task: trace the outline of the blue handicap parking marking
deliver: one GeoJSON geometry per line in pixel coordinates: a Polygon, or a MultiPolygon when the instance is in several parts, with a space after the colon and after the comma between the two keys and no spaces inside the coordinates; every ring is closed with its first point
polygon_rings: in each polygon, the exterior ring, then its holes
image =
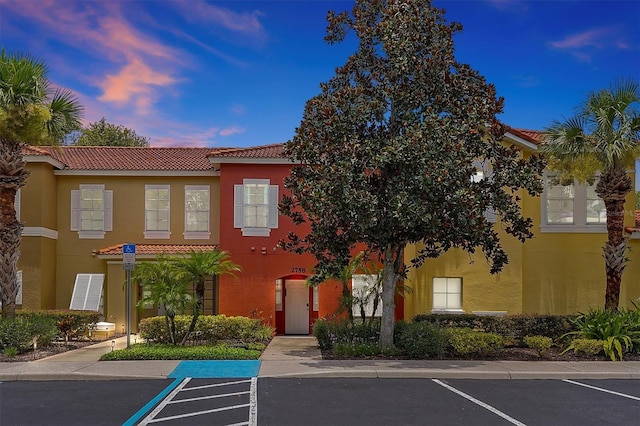
{"type": "Polygon", "coordinates": [[[186,377],[197,378],[244,378],[257,377],[260,367],[261,361],[257,360],[214,360],[196,361],[189,360],[185,361],[181,361],[171,373],[168,378],[182,378],[186,377]]]}

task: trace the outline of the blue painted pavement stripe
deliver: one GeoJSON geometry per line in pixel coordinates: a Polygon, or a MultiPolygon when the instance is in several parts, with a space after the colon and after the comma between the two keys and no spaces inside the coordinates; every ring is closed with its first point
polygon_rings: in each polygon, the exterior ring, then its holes
{"type": "Polygon", "coordinates": [[[170,374],[168,378],[182,378],[186,377],[199,378],[244,378],[257,377],[261,363],[259,360],[214,360],[196,361],[188,360],[186,361],[181,361],[170,374]]]}
{"type": "Polygon", "coordinates": [[[137,424],[139,420],[141,420],[147,412],[148,412],[170,393],[174,389],[181,383],[182,379],[176,379],[166,388],[158,394],[155,398],[150,401],[137,412],[122,425],[125,426],[133,426],[137,424]]]}

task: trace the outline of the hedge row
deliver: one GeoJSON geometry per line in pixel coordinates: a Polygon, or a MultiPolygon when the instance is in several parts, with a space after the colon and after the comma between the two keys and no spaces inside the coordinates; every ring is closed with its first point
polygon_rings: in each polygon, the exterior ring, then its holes
{"type": "Polygon", "coordinates": [[[20,353],[33,348],[34,340],[38,347],[47,347],[57,338],[68,340],[87,335],[99,318],[99,313],[88,311],[54,310],[52,311],[18,311],[15,318],[10,320],[0,320],[0,348],[7,353],[20,353]]]}
{"type": "MultiPolygon", "coordinates": [[[[200,315],[197,321],[192,339],[199,344],[215,344],[219,341],[235,341],[243,343],[268,341],[272,337],[274,332],[273,328],[265,325],[258,319],[249,318],[240,316],[230,317],[223,315],[200,315]]],[[[164,316],[145,318],[140,323],[140,334],[146,341],[156,343],[170,343],[166,320],[164,316]]],[[[176,340],[181,341],[188,330],[192,319],[190,315],[179,315],[175,317],[176,333],[176,340]]]]}
{"type": "Polygon", "coordinates": [[[578,330],[572,321],[577,317],[573,315],[527,314],[520,314],[505,316],[484,316],[469,314],[420,314],[413,318],[413,322],[425,322],[442,328],[447,327],[470,328],[475,330],[498,334],[509,340],[513,340],[512,345],[522,345],[524,337],[534,335],[548,336],[557,342],[564,334],[578,330]]]}

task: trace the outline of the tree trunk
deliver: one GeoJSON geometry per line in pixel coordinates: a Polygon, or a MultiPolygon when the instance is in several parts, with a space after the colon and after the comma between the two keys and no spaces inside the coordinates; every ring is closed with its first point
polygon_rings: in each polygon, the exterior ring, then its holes
{"type": "Polygon", "coordinates": [[[624,236],[624,203],[626,196],[631,190],[631,180],[624,169],[613,169],[602,174],[596,188],[596,193],[604,200],[607,216],[607,228],[608,236],[607,241],[603,249],[604,253],[606,276],[605,309],[610,310],[617,310],[619,305],[619,299],[622,276],[627,260],[626,256],[627,242],[624,236]]]}
{"type": "Polygon", "coordinates": [[[17,265],[20,254],[20,245],[22,226],[16,219],[15,200],[17,190],[23,186],[28,175],[22,155],[22,144],[18,142],[4,139],[0,139],[0,291],[2,303],[2,318],[11,318],[15,317],[16,299],[18,293],[17,272],[17,265]]]}
{"type": "Polygon", "coordinates": [[[395,245],[390,245],[385,249],[383,263],[383,278],[382,301],[383,304],[379,344],[382,349],[389,349],[394,347],[393,339],[395,318],[395,302],[396,284],[401,277],[401,269],[404,261],[403,257],[405,244],[395,245]]]}
{"type": "Polygon", "coordinates": [[[204,279],[200,279],[196,286],[196,300],[193,314],[191,323],[187,332],[183,338],[181,342],[182,346],[186,345],[188,339],[195,329],[196,324],[199,316],[203,309],[204,301],[204,279]]]}

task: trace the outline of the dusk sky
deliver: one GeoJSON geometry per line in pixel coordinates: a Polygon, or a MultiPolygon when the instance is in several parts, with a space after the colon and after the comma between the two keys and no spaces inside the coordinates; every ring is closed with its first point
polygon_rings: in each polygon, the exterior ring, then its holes
{"type": "MultiPolygon", "coordinates": [[[[333,47],[324,42],[327,10],[351,10],[352,1],[148,1],[0,0],[0,45],[7,50],[24,52],[44,60],[50,66],[50,78],[55,84],[73,90],[85,108],[85,123],[105,118],[108,122],[125,126],[150,139],[152,146],[246,146],[285,142],[299,125],[306,100],[319,93],[319,83],[328,80],[356,47],[354,38],[333,47]]],[[[457,60],[471,65],[497,87],[498,94],[507,100],[501,120],[513,127],[542,130],[554,120],[569,116],[589,91],[604,88],[619,78],[640,78],[640,1],[592,1],[440,0],[433,3],[447,11],[446,19],[460,22],[465,29],[455,37],[457,60]]]]}

